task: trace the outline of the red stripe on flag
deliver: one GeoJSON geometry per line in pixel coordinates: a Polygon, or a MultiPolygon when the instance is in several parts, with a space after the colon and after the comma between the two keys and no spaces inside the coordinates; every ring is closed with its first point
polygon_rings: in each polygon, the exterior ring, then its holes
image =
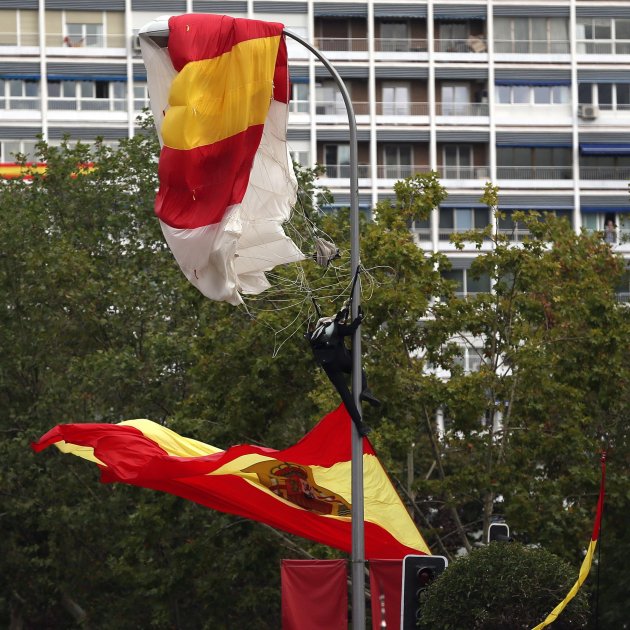
{"type": "Polygon", "coordinates": [[[603,451],[601,455],[601,473],[600,490],[598,500],[595,520],[591,539],[594,541],[598,540],[603,510],[605,491],[606,467],[606,462],[607,456],[606,451],[603,451]]]}
{"type": "Polygon", "coordinates": [[[188,62],[214,58],[231,50],[233,46],[245,41],[258,38],[278,36],[282,34],[283,24],[209,14],[187,14],[169,18],[169,36],[168,49],[174,68],[179,72],[188,62]]]}
{"type": "Polygon", "coordinates": [[[188,150],[180,150],[167,147],[162,148],[158,169],[160,185],[155,204],[155,214],[165,223],[174,228],[196,228],[221,222],[228,206],[240,203],[245,195],[254,158],[263,133],[263,125],[255,125],[238,134],[212,144],[188,150]]]}

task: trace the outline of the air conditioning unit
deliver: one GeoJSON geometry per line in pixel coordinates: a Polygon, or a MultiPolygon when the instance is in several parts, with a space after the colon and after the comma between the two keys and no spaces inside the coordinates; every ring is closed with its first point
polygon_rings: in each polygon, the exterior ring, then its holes
{"type": "Polygon", "coordinates": [[[137,30],[133,30],[132,41],[132,48],[134,52],[141,52],[140,41],[139,34],[137,30]]]}
{"type": "Polygon", "coordinates": [[[583,104],[578,106],[578,116],[583,119],[588,120],[593,120],[597,118],[599,114],[599,107],[592,105],[585,105],[583,104]]]}

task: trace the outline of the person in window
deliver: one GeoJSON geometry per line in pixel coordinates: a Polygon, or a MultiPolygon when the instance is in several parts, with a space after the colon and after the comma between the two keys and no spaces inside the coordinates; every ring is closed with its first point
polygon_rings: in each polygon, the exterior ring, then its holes
{"type": "Polygon", "coordinates": [[[616,226],[613,220],[609,219],[606,223],[604,233],[604,239],[606,243],[611,244],[616,243],[616,226]]]}
{"type": "MultiPolygon", "coordinates": [[[[352,372],[352,358],[351,353],[345,342],[345,338],[353,334],[363,320],[363,315],[361,311],[352,322],[348,324],[349,308],[346,306],[333,317],[321,317],[312,331],[308,331],[305,335],[309,342],[317,363],[323,368],[331,382],[339,394],[359,433],[362,437],[368,434],[369,428],[364,423],[346,382],[346,376],[352,372]]],[[[374,406],[380,406],[380,401],[376,399],[367,385],[365,372],[362,370],[362,390],[360,399],[374,406]]]]}

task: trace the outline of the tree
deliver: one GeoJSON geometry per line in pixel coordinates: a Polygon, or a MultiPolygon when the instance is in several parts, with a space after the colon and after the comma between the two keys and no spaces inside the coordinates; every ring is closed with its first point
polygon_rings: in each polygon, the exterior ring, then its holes
{"type": "MultiPolygon", "coordinates": [[[[575,582],[576,572],[569,564],[544,549],[535,547],[529,548],[518,543],[491,543],[450,564],[445,571],[428,589],[422,607],[422,626],[436,630],[446,630],[460,628],[491,630],[529,630],[544,620],[559,602],[563,600],[575,582]]],[[[588,600],[583,590],[579,592],[553,624],[553,629],[582,628],[586,626],[588,619],[588,600]]]]}

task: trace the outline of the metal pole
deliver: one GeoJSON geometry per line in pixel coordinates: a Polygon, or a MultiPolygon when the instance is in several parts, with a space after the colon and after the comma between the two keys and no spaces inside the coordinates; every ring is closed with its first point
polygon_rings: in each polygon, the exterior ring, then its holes
{"type": "MultiPolygon", "coordinates": [[[[352,421],[352,465],[351,469],[352,513],[352,553],[351,558],[352,568],[351,572],[352,586],[352,630],[365,629],[365,572],[364,517],[363,463],[363,440],[352,421]]],[[[359,238],[358,169],[358,151],[356,121],[353,106],[346,87],[336,70],[320,52],[296,34],[284,29],[285,35],[298,42],[314,54],[328,70],[339,88],[347,111],[349,126],[350,158],[350,184],[351,204],[350,209],[351,235],[351,269],[353,279],[358,272],[360,263],[359,238]]],[[[361,412],[360,394],[361,390],[361,336],[359,327],[354,333],[352,341],[352,392],[357,409],[361,412]]],[[[353,285],[351,316],[353,320],[358,316],[360,301],[360,276],[353,285]]]]}
{"type": "MultiPolygon", "coordinates": [[[[352,626],[354,630],[365,628],[365,572],[363,462],[363,441],[353,421],[351,422],[352,440],[352,465],[351,469],[352,517],[352,626]]],[[[358,272],[360,263],[359,240],[358,173],[358,149],[355,113],[346,87],[336,70],[320,52],[299,36],[283,28],[284,34],[299,43],[315,55],[328,70],[339,88],[346,107],[349,125],[351,205],[350,210],[351,234],[351,264],[352,278],[358,280],[353,283],[351,317],[357,318],[360,305],[360,278],[358,272]]],[[[360,327],[353,333],[352,348],[352,391],[356,407],[361,412],[360,392],[362,384],[361,373],[361,341],[360,327]]],[[[140,37],[153,39],[160,47],[167,47],[169,32],[168,23],[165,18],[146,25],[140,30],[140,37]]]]}

